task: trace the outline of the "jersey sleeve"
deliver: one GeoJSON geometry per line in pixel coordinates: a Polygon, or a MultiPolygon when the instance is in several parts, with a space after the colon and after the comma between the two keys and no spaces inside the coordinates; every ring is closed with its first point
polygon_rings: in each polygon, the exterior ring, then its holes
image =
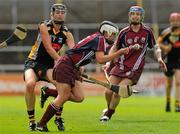
{"type": "Polygon", "coordinates": [[[120,49],[123,48],[124,40],[124,33],[122,29],[119,33],[119,34],[115,42],[115,44],[119,50],[120,49]]]}
{"type": "Polygon", "coordinates": [[[105,44],[105,40],[103,36],[98,36],[94,39],[93,43],[94,41],[92,49],[96,52],[101,52],[99,51],[104,52],[106,51],[105,44]]]}
{"type": "Polygon", "coordinates": [[[62,26],[63,30],[63,31],[68,32],[69,30],[66,25],[64,25],[62,26]]]}
{"type": "Polygon", "coordinates": [[[148,41],[147,41],[149,49],[150,48],[152,48],[156,45],[156,41],[153,33],[151,29],[149,29],[148,37],[148,41]]]}
{"type": "Polygon", "coordinates": [[[162,44],[168,44],[169,42],[169,37],[171,32],[170,28],[165,28],[167,29],[163,30],[159,36],[160,39],[161,37],[162,42],[165,42],[162,44]]]}

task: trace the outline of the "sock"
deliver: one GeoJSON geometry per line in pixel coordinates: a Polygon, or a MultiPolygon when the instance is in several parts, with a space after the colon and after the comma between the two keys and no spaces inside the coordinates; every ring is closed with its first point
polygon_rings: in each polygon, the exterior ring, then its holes
{"type": "Polygon", "coordinates": [[[27,111],[29,118],[30,123],[31,122],[35,122],[35,111],[33,110],[29,111],[27,111]]]}
{"type": "Polygon", "coordinates": [[[45,91],[46,95],[50,96],[57,97],[58,93],[56,89],[52,89],[48,87],[47,91],[46,89],[45,91]]]}
{"type": "Polygon", "coordinates": [[[170,104],[171,96],[171,88],[170,87],[166,87],[166,103],[169,104],[170,104]]]}
{"type": "Polygon", "coordinates": [[[171,99],[170,96],[166,96],[166,104],[170,104],[171,99]]]}
{"type": "Polygon", "coordinates": [[[169,104],[170,106],[171,96],[172,83],[172,79],[170,77],[166,79],[166,90],[165,88],[166,94],[166,104],[168,105],[169,104]]]}
{"type": "Polygon", "coordinates": [[[54,115],[59,109],[59,108],[52,103],[50,104],[49,104],[44,114],[39,123],[40,126],[45,126],[47,123],[54,115]]]}
{"type": "Polygon", "coordinates": [[[110,105],[111,104],[107,104],[108,110],[110,105]]]}
{"type": "Polygon", "coordinates": [[[56,117],[56,119],[57,119],[61,118],[62,110],[63,112],[63,107],[59,107],[61,108],[55,113],[56,117]]]}
{"type": "Polygon", "coordinates": [[[175,101],[175,106],[180,107],[180,101],[178,100],[175,101]]]}
{"type": "Polygon", "coordinates": [[[115,110],[108,108],[108,111],[104,114],[109,117],[109,119],[113,116],[111,115],[115,113],[115,110]]]}
{"type": "Polygon", "coordinates": [[[176,86],[175,96],[175,100],[180,101],[180,85],[176,86]]]}

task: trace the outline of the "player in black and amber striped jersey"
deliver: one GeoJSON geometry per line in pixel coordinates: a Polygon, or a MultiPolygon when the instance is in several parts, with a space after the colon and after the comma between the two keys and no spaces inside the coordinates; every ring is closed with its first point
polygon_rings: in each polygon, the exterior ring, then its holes
{"type": "Polygon", "coordinates": [[[170,22],[170,27],[166,28],[160,35],[158,39],[158,44],[162,50],[163,53],[165,58],[166,58],[166,63],[168,71],[166,73],[165,71],[166,81],[166,106],[165,108],[166,112],[170,112],[171,111],[170,104],[171,93],[171,89],[173,85],[173,76],[175,76],[176,85],[175,106],[175,110],[176,112],[180,112],[180,13],[171,13],[170,16],[169,20],[170,22]]]}
{"type": "Polygon", "coordinates": [[[39,33],[37,39],[35,43],[32,47],[31,51],[26,61],[25,60],[24,78],[26,85],[25,97],[27,109],[27,111],[29,118],[29,128],[31,131],[35,130],[36,126],[35,119],[35,95],[34,91],[35,87],[37,81],[41,80],[45,80],[53,83],[52,74],[52,69],[54,65],[54,61],[55,63],[60,57],[58,53],[58,52],[64,44],[67,44],[70,49],[74,46],[74,39],[70,31],[68,31],[68,30],[64,24],[64,22],[66,15],[66,6],[62,4],[54,4],[51,8],[51,19],[46,21],[41,22],[38,27],[39,33]]]}

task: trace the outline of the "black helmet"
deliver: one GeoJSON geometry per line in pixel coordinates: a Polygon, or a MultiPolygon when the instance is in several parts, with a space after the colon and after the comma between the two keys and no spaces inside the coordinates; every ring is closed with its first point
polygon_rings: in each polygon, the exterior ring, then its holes
{"type": "MultiPolygon", "coordinates": [[[[66,16],[66,6],[63,4],[54,4],[53,6],[52,4],[51,10],[51,14],[53,14],[53,12],[58,11],[64,12],[66,16]]],[[[63,25],[64,24],[64,20],[58,21],[60,20],[54,20],[54,18],[52,18],[53,22],[56,24],[63,25]]]]}
{"type": "Polygon", "coordinates": [[[51,8],[51,12],[54,12],[55,10],[62,11],[66,12],[66,8],[67,9],[65,5],[63,4],[53,4],[51,8]]]}

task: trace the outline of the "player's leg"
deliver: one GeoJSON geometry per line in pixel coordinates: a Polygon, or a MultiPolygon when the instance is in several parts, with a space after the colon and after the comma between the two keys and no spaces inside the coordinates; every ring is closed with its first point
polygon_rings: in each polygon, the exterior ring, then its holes
{"type": "Polygon", "coordinates": [[[166,90],[165,88],[166,92],[166,103],[165,110],[166,112],[170,112],[171,110],[171,92],[173,84],[173,78],[174,72],[171,70],[173,69],[171,69],[167,66],[168,67],[168,71],[166,73],[165,71],[166,81],[166,90]]]}
{"type": "MultiPolygon", "coordinates": [[[[78,81],[76,81],[76,88],[73,88],[72,92],[71,90],[71,94],[69,100],[69,101],[78,102],[82,102],[84,99],[84,94],[82,90],[82,83],[78,81]]],[[[55,89],[50,88],[46,86],[43,86],[41,89],[40,105],[42,109],[43,108],[46,101],[49,96],[56,97],[57,97],[58,93],[55,87],[55,89]]],[[[56,116],[54,121],[58,128],[58,130],[63,131],[65,129],[64,126],[64,122],[62,117],[61,116],[63,111],[63,107],[60,107],[59,111],[57,113],[56,111],[56,116]]]]}
{"type": "MultiPolygon", "coordinates": [[[[46,101],[49,96],[55,97],[56,98],[58,94],[57,89],[55,88],[53,89],[46,86],[45,86],[41,88],[41,92],[40,103],[41,108],[43,108],[46,101]]],[[[56,124],[59,131],[64,131],[65,127],[64,126],[64,122],[62,117],[61,117],[63,110],[63,106],[61,106],[55,114],[55,118],[54,123],[56,124]]],[[[51,82],[55,85],[56,85],[56,81],[53,80],[52,75],[53,71],[52,69],[48,69],[46,73],[47,80],[51,82]]]]}
{"type": "Polygon", "coordinates": [[[43,108],[45,103],[49,96],[56,97],[57,97],[58,93],[56,89],[57,88],[50,88],[47,86],[43,86],[42,88],[41,86],[40,93],[41,91],[40,96],[40,107],[43,108]]]}
{"type": "MultiPolygon", "coordinates": [[[[72,89],[69,96],[68,101],[78,102],[82,102],[84,98],[84,96],[81,86],[81,82],[77,81],[75,81],[75,84],[76,86],[72,88],[72,89]]],[[[64,120],[61,116],[61,115],[63,111],[63,106],[61,106],[59,110],[59,111],[56,112],[56,116],[54,122],[57,126],[59,131],[63,131],[65,130],[64,121],[64,120]]],[[[54,90],[52,89],[47,89],[50,90],[54,90]]]]}
{"type": "MultiPolygon", "coordinates": [[[[73,87],[68,100],[74,102],[82,102],[84,99],[84,94],[82,90],[82,83],[79,81],[75,81],[75,85],[77,86],[73,87]]],[[[55,121],[54,121],[58,128],[58,130],[62,131],[65,130],[63,118],[61,116],[63,109],[63,107],[60,107],[59,111],[57,112],[56,113],[55,121]]]]}
{"type": "Polygon", "coordinates": [[[105,98],[107,105],[107,107],[109,107],[109,103],[110,104],[113,93],[113,91],[111,90],[106,89],[105,92],[105,98]]]}
{"type": "Polygon", "coordinates": [[[176,69],[175,72],[175,78],[176,88],[175,101],[176,101],[175,104],[175,110],[176,112],[180,112],[180,69],[176,69]]]}
{"type": "MultiPolygon", "coordinates": [[[[43,86],[41,89],[40,100],[40,104],[41,108],[43,108],[46,101],[49,96],[53,97],[57,97],[58,94],[56,88],[50,88],[46,86],[43,86]]],[[[77,89],[72,90],[69,100],[69,101],[76,102],[82,102],[84,99],[84,94],[82,88],[82,83],[78,81],[77,82],[77,86],[79,86],[79,89],[75,88],[77,89]]]]}
{"type": "Polygon", "coordinates": [[[54,116],[56,112],[58,112],[60,107],[63,106],[63,105],[69,98],[71,90],[71,86],[69,84],[61,83],[57,83],[56,86],[57,87],[58,95],[54,101],[50,104],[48,106],[45,112],[40,121],[41,122],[38,122],[37,126],[37,130],[42,131],[48,131],[47,126],[48,121],[54,116]]]}
{"type": "MultiPolygon", "coordinates": [[[[41,89],[41,102],[40,100],[41,108],[45,107],[44,106],[44,104],[45,102],[49,96],[56,97],[57,97],[57,93],[58,95],[56,88],[50,88],[46,86],[43,86],[41,89]]],[[[46,77],[47,81],[51,82],[53,85],[56,85],[56,81],[53,80],[52,76],[53,70],[52,69],[48,69],[46,72],[46,77]]]]}
{"type": "MultiPolygon", "coordinates": [[[[107,89],[106,88],[105,95],[105,96],[107,104],[107,109],[105,109],[104,108],[103,113],[100,119],[101,122],[105,122],[109,120],[114,112],[115,112],[115,111],[114,107],[112,110],[112,107],[109,106],[113,104],[111,104],[112,102],[113,96],[114,94],[111,90],[107,89]]],[[[109,77],[111,83],[115,85],[118,85],[122,79],[119,77],[111,75],[110,78],[109,77]]],[[[117,96],[118,100],[120,98],[118,94],[117,96]]]]}
{"type": "MultiPolygon", "coordinates": [[[[70,101],[77,102],[82,102],[84,98],[84,95],[82,89],[81,91],[82,85],[82,83],[78,81],[76,81],[76,86],[80,88],[78,89],[77,89],[72,90],[71,95],[69,99],[70,101]],[[79,91],[77,92],[76,90],[77,90],[79,91]]],[[[45,99],[42,99],[46,101],[49,96],[55,97],[57,96],[57,92],[56,88],[54,89],[50,88],[46,86],[43,86],[41,89],[41,96],[43,97],[40,97],[45,99]]],[[[52,69],[48,69],[46,74],[47,76],[48,81],[52,82],[55,86],[56,84],[56,83],[52,78],[52,69]]],[[[44,105],[43,103],[42,108],[44,105]]]]}
{"type": "Polygon", "coordinates": [[[79,103],[83,101],[84,99],[83,85],[84,86],[85,86],[84,83],[83,83],[79,81],[75,81],[75,84],[76,86],[72,88],[72,90],[70,96],[69,101],[75,102],[79,102],[79,103]]]}
{"type": "Polygon", "coordinates": [[[171,93],[173,81],[173,77],[171,76],[172,77],[167,77],[166,75],[166,105],[165,110],[166,112],[170,112],[171,110],[171,105],[170,107],[171,101],[171,93]]]}
{"type": "MultiPolygon", "coordinates": [[[[105,90],[105,98],[107,105],[108,108],[113,94],[114,93],[110,90],[106,90],[106,89],[105,87],[106,92],[105,90]]],[[[110,80],[110,73],[113,67],[114,67],[114,63],[111,62],[110,67],[106,70],[103,72],[107,74],[105,74],[106,80],[107,78],[109,82],[110,80]]],[[[119,80],[118,84],[120,82],[119,80]]],[[[106,111],[106,109],[103,110],[106,111]]]]}
{"type": "MultiPolygon", "coordinates": [[[[69,100],[71,101],[78,102],[82,102],[84,98],[84,96],[81,85],[81,82],[77,81],[75,81],[75,85],[76,85],[73,89],[70,94],[69,100]]],[[[60,131],[64,130],[64,124],[63,120],[61,116],[63,108],[62,106],[56,113],[55,121],[54,121],[60,131]]],[[[46,91],[46,95],[50,96],[54,95],[52,96],[56,96],[57,92],[56,90],[50,89],[48,88],[46,91]]],[[[47,72],[47,76],[49,81],[52,81],[52,71],[50,68],[47,72]]],[[[56,82],[52,82],[55,83],[56,86],[56,82]]],[[[61,88],[60,86],[59,89],[61,88]]],[[[60,75],[59,77],[61,77],[60,75]]],[[[71,78],[72,80],[72,77],[71,78]]]]}
{"type": "MultiPolygon", "coordinates": [[[[120,96],[118,94],[114,93],[113,93],[109,106],[109,107],[106,113],[105,114],[110,120],[112,116],[114,114],[117,107],[120,101],[120,96]]],[[[120,82],[119,85],[132,85],[132,81],[130,79],[124,78],[126,79],[121,79],[121,81],[120,82]]],[[[116,83],[119,79],[120,80],[120,79],[117,78],[119,77],[113,77],[115,78],[111,80],[114,84],[116,80],[116,83]]]]}
{"type": "Polygon", "coordinates": [[[26,88],[25,93],[25,99],[27,108],[27,112],[29,117],[29,129],[33,131],[33,129],[34,131],[36,126],[35,121],[35,95],[34,90],[37,79],[37,77],[33,70],[34,69],[27,69],[24,74],[25,84],[26,88]]]}
{"type": "MultiPolygon", "coordinates": [[[[46,86],[42,86],[44,87],[41,87],[40,92],[40,107],[43,108],[46,101],[49,96],[53,96],[56,97],[57,95],[57,91],[56,90],[52,90],[52,93],[51,90],[47,90],[50,88],[46,86]]],[[[42,72],[43,72],[41,76],[43,80],[44,79],[47,80],[49,82],[53,83],[55,86],[55,82],[52,77],[52,72],[53,70],[49,68],[49,69],[45,67],[46,68],[42,68],[42,72]]]]}

